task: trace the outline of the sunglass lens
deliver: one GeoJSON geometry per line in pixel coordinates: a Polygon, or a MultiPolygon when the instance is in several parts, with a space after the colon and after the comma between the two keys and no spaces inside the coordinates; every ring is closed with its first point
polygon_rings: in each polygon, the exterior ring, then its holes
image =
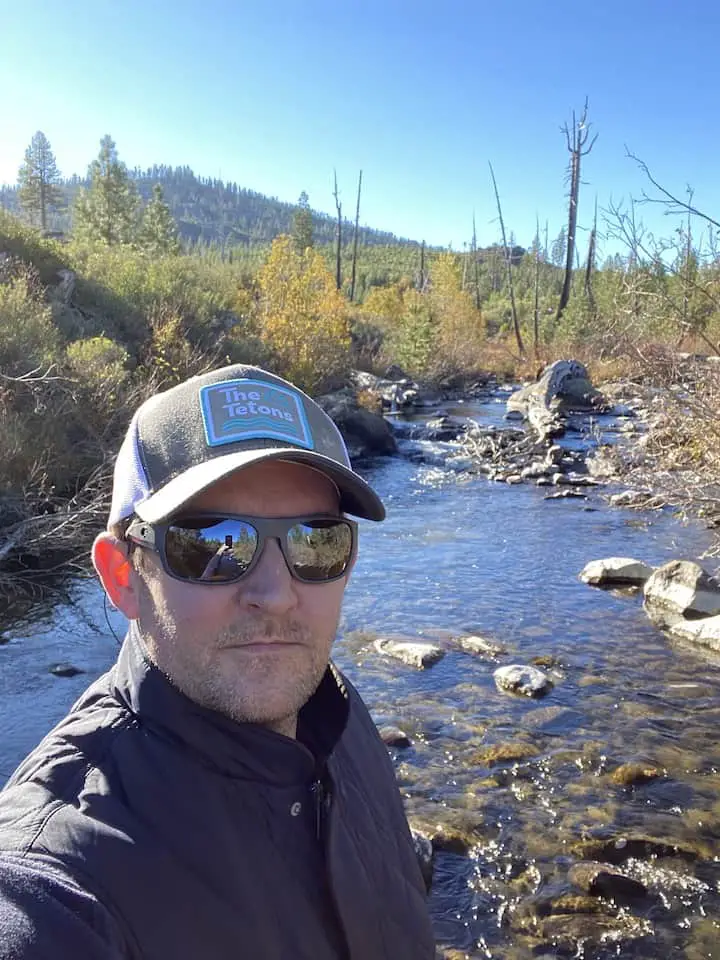
{"type": "Polygon", "coordinates": [[[294,524],[289,530],[287,537],[287,551],[296,575],[303,580],[313,582],[325,581],[339,577],[345,572],[352,556],[353,542],[352,531],[349,525],[343,522],[320,520],[294,524]]]}
{"type": "Polygon", "coordinates": [[[183,579],[198,581],[228,582],[239,579],[248,569],[256,552],[258,541],[257,531],[247,522],[230,519],[209,520],[205,518],[183,518],[181,525],[168,527],[165,541],[165,551],[168,565],[173,574],[183,579]]]}

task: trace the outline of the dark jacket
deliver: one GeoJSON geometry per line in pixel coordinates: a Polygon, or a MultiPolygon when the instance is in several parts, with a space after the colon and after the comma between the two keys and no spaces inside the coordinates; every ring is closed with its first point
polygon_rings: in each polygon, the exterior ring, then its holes
{"type": "Polygon", "coordinates": [[[0,958],[134,960],[430,960],[434,950],[423,885],[389,757],[357,692],[331,667],[299,716],[297,741],[252,724],[238,724],[185,698],[145,659],[139,640],[131,629],[114,668],[92,685],[58,726],[22,764],[0,796],[0,958]]]}

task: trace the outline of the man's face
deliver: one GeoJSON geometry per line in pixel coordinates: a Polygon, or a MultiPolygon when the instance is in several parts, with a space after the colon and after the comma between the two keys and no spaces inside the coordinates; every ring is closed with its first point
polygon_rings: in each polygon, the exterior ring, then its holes
{"type": "MultiPolygon", "coordinates": [[[[294,737],[297,712],[317,688],[326,668],[339,619],[346,578],[326,584],[307,584],[292,578],[276,540],[268,540],[258,563],[245,579],[230,585],[187,584],[171,578],[162,569],[158,555],[145,551],[143,572],[138,577],[139,605],[138,625],[150,658],[190,699],[239,721],[262,724],[294,737]]],[[[339,515],[337,490],[325,476],[302,464],[272,461],[250,466],[221,480],[191,501],[183,512],[233,513],[259,517],[286,517],[319,514],[339,515]]]]}

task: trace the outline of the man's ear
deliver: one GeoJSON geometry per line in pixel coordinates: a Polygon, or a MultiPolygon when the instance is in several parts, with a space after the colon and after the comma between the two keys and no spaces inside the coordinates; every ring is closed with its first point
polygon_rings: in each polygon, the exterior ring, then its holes
{"type": "Polygon", "coordinates": [[[129,553],[128,544],[119,540],[106,531],[96,537],[92,549],[92,561],[108,597],[113,605],[118,609],[131,621],[139,617],[139,607],[137,591],[137,573],[133,568],[129,553]]]}

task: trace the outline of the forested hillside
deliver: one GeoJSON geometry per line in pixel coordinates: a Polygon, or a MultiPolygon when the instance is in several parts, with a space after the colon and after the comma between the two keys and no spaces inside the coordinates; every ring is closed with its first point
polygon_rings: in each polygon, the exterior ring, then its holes
{"type": "MultiPolygon", "coordinates": [[[[165,200],[178,226],[181,239],[188,244],[219,244],[229,246],[241,244],[267,244],[279,235],[290,231],[298,205],[284,202],[232,183],[213,178],[199,177],[187,166],[155,165],[145,170],[136,168],[128,171],[143,200],[149,200],[156,183],[162,187],[165,200]]],[[[49,213],[48,229],[69,234],[72,227],[72,207],[80,189],[89,187],[89,178],[74,177],[58,180],[60,198],[49,213]]],[[[336,228],[336,218],[312,210],[313,235],[318,244],[333,242],[336,228]]],[[[392,244],[415,245],[414,241],[398,238],[394,234],[360,226],[359,241],[360,245],[392,244]]],[[[2,186],[0,190],[0,205],[14,213],[20,212],[19,189],[15,186],[2,186]]],[[[349,243],[353,225],[345,220],[342,225],[349,243]]]]}

